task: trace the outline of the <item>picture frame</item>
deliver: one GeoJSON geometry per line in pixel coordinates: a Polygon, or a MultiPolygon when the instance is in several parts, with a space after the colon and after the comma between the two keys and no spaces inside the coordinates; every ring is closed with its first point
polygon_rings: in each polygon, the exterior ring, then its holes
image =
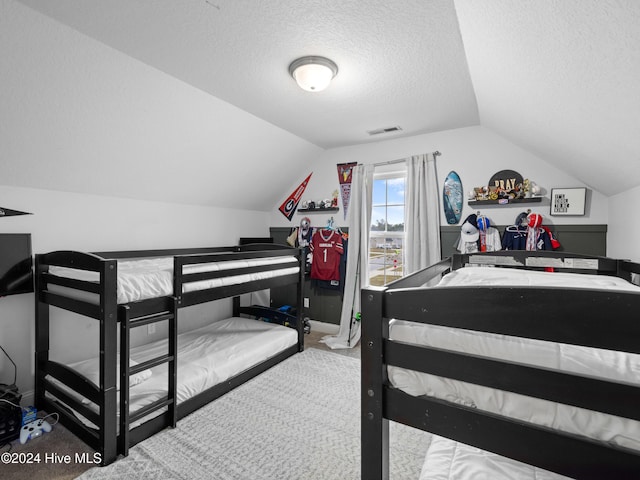
{"type": "Polygon", "coordinates": [[[580,187],[576,188],[551,188],[550,215],[555,216],[578,216],[585,215],[586,195],[586,187],[580,187]]]}

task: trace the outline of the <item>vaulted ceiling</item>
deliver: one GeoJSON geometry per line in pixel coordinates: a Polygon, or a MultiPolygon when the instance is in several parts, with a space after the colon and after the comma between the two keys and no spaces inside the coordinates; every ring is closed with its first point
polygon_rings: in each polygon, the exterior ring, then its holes
{"type": "Polygon", "coordinates": [[[479,125],[486,126],[608,196],[640,184],[640,2],[633,0],[182,0],[19,0],[24,4],[106,45],[248,113],[310,144],[292,147],[296,154],[383,139],[366,132],[397,125],[403,130],[384,137],[391,138],[479,125]],[[295,58],[310,54],[327,56],[339,65],[339,73],[328,90],[312,94],[299,90],[286,69],[295,58]]]}

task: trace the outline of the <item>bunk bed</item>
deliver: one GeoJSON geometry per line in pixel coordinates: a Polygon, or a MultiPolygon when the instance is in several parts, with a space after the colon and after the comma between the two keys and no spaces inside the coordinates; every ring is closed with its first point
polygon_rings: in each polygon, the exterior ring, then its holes
{"type": "Polygon", "coordinates": [[[167,427],[175,427],[176,421],[304,348],[304,334],[300,307],[292,314],[264,306],[240,306],[240,295],[272,288],[296,285],[298,306],[302,305],[303,260],[299,249],[272,244],[251,244],[228,247],[87,253],[72,251],[59,251],[36,255],[36,373],[35,396],[37,409],[59,413],[61,423],[97,451],[103,465],[111,463],[120,455],[127,456],[129,447],[167,427]],[[99,347],[94,358],[68,365],[50,359],[50,337],[56,326],[51,314],[52,306],[99,321],[99,347]],[[179,313],[182,308],[231,297],[232,319],[218,319],[195,331],[179,333],[179,313]],[[158,342],[132,347],[131,334],[133,329],[158,323],[168,335],[158,342]]]}
{"type": "Polygon", "coordinates": [[[472,254],[458,254],[383,287],[368,287],[362,290],[362,377],[361,381],[362,479],[388,479],[389,420],[433,433],[431,446],[426,454],[421,479],[448,478],[451,471],[489,478],[523,478],[520,471],[505,474],[504,470],[481,472],[488,464],[506,468],[502,458],[512,465],[529,465],[570,478],[638,478],[640,474],[640,379],[640,287],[636,286],[640,265],[628,261],[556,252],[507,251],[472,254]],[[451,444],[468,450],[455,459],[434,457],[452,454],[451,444]],[[473,462],[477,451],[486,455],[475,464],[460,465],[455,462],[473,462]]]}

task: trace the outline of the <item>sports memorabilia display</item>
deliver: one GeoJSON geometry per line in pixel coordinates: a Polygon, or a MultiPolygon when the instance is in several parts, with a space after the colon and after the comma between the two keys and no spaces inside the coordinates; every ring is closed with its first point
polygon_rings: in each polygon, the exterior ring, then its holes
{"type": "Polygon", "coordinates": [[[311,278],[319,280],[340,280],[340,263],[341,257],[344,252],[342,237],[338,232],[332,229],[318,229],[312,238],[310,248],[313,258],[311,268],[311,278]]]}
{"type": "Polygon", "coordinates": [[[312,174],[311,172],[307,177],[299,186],[294,192],[292,192],[279,208],[279,211],[290,221],[296,210],[301,197],[306,188],[312,174]]]}
{"type": "Polygon", "coordinates": [[[443,201],[445,217],[449,225],[457,224],[460,220],[462,212],[463,202],[462,184],[459,176],[455,171],[451,171],[445,178],[443,192],[443,201]]]}
{"type": "Polygon", "coordinates": [[[0,217],[16,216],[23,215],[31,215],[31,213],[14,210],[0,207],[0,217]]]}
{"type": "MultiPolygon", "coordinates": [[[[344,212],[344,219],[348,218],[347,217],[347,212],[350,200],[351,187],[352,179],[353,167],[354,169],[357,165],[356,162],[351,163],[338,164],[337,166],[341,195],[344,212]]],[[[337,206],[337,204],[333,206],[337,206]]]]}

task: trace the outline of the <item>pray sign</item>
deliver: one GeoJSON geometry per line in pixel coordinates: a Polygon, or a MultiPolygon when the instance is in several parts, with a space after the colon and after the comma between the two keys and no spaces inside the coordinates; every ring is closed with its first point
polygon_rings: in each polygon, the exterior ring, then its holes
{"type": "Polygon", "coordinates": [[[518,187],[523,184],[523,177],[519,173],[512,170],[503,170],[494,174],[491,178],[488,183],[488,187],[495,187],[499,190],[509,192],[514,190],[518,187]]]}

